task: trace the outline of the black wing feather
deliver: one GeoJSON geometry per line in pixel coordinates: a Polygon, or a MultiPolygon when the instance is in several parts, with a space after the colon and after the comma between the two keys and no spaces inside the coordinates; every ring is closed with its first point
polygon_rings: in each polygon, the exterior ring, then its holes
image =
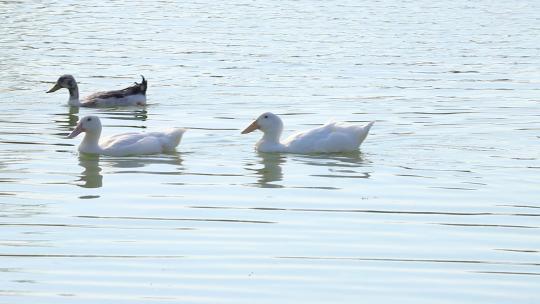
{"type": "Polygon", "coordinates": [[[140,83],[135,82],[135,84],[129,87],[119,90],[107,91],[94,93],[87,97],[87,99],[99,99],[118,98],[122,98],[131,95],[135,95],[139,94],[146,95],[147,85],[147,80],[141,74],[142,82],[140,83]]]}

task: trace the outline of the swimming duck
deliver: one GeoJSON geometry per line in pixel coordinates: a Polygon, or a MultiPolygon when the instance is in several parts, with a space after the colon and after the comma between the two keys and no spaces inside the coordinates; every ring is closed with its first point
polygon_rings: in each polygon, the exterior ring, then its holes
{"type": "Polygon", "coordinates": [[[82,132],[86,133],[83,140],[77,149],[83,153],[99,154],[103,155],[116,156],[138,155],[145,154],[153,154],[174,151],[175,147],[178,146],[186,129],[180,128],[172,128],[162,132],[136,133],[126,133],[114,135],[99,141],[102,127],[99,117],[95,116],[85,116],[79,122],[74,130],[67,136],[72,139],[82,132]]]}
{"type": "Polygon", "coordinates": [[[294,134],[290,136],[282,142],[280,142],[280,137],[283,130],[283,122],[277,115],[269,112],[262,114],[245,129],[241,133],[246,134],[258,129],[264,133],[263,138],[256,143],[256,150],[260,152],[284,152],[304,154],[307,153],[328,153],[353,151],[357,150],[366,137],[374,122],[371,122],[364,126],[354,125],[341,122],[334,122],[328,123],[320,127],[294,134]]]}
{"type": "Polygon", "coordinates": [[[68,103],[70,106],[83,107],[97,107],[120,106],[146,105],[146,98],[147,82],[142,74],[142,83],[136,83],[129,87],[119,90],[99,92],[90,95],[84,98],[81,103],[79,99],[79,93],[77,83],[72,75],[66,74],[59,77],[56,83],[47,93],[51,93],[63,88],[65,88],[69,90],[70,95],[68,103]]]}

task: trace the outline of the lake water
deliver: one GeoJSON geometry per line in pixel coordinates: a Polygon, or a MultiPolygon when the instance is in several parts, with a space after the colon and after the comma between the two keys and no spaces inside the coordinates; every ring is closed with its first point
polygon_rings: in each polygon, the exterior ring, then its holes
{"type": "Polygon", "coordinates": [[[224,1],[121,1],[1,1],[0,125],[0,303],[540,303],[540,19],[540,1],[224,1]],[[265,110],[284,115],[285,133],[311,128],[333,119],[363,124],[374,119],[376,123],[359,153],[324,155],[259,154],[252,149],[261,132],[240,136],[240,131],[265,110]],[[172,126],[189,128],[176,154],[133,157],[79,157],[76,147],[82,138],[65,139],[80,117],[91,114],[101,116],[105,135],[133,131],[157,130],[172,126]],[[96,91],[126,87],[144,75],[149,81],[148,104],[145,108],[69,109],[67,91],[45,94],[61,74],[73,73],[83,96],[96,91]]]}

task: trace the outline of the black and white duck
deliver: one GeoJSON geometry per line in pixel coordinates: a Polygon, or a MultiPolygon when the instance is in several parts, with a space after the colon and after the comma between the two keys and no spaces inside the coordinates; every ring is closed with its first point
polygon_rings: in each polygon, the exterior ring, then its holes
{"type": "Polygon", "coordinates": [[[141,83],[135,82],[135,84],[129,87],[119,90],[97,92],[85,97],[81,101],[79,98],[79,92],[76,80],[72,75],[67,74],[59,77],[56,83],[47,93],[51,93],[63,88],[68,89],[70,95],[68,102],[69,106],[84,107],[99,107],[122,106],[142,106],[146,104],[146,98],[147,82],[143,75],[141,83]]]}

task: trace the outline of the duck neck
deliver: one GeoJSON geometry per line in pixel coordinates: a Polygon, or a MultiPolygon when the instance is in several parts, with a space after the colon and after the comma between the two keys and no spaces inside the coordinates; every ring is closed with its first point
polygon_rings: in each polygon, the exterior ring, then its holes
{"type": "Polygon", "coordinates": [[[102,150],[99,146],[99,141],[101,130],[97,131],[89,132],[86,132],[84,138],[79,147],[79,151],[81,152],[88,153],[98,153],[102,150]]]}
{"type": "Polygon", "coordinates": [[[271,130],[273,131],[269,131],[265,132],[261,140],[262,142],[266,142],[272,144],[279,144],[280,142],[281,130],[271,130]]]}
{"type": "Polygon", "coordinates": [[[79,92],[77,84],[74,84],[74,86],[68,88],[70,96],[69,99],[68,104],[71,106],[80,106],[79,96],[79,92]]]}
{"type": "Polygon", "coordinates": [[[256,145],[256,149],[259,151],[264,152],[282,152],[286,150],[285,146],[284,145],[280,143],[280,140],[281,130],[276,130],[278,131],[270,132],[265,132],[263,136],[256,145]]]}

